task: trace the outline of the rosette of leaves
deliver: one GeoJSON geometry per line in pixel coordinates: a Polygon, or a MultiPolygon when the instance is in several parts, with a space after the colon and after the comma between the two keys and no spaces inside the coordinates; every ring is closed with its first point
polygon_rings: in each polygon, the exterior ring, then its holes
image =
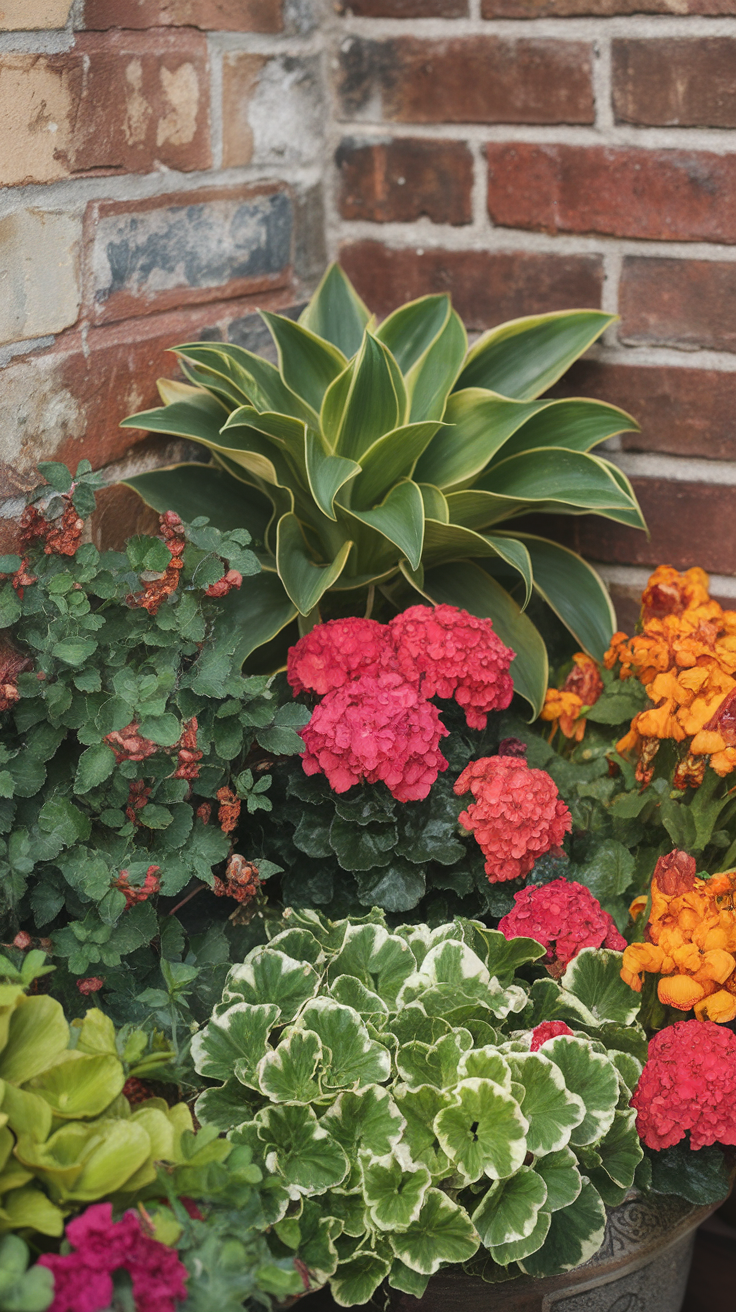
{"type": "MultiPolygon", "coordinates": [[[[242,633],[228,597],[207,597],[207,589],[231,568],[243,575],[242,591],[254,585],[260,569],[244,528],[223,534],[201,518],[188,527],[178,584],[154,615],[135,603],[149,579],[159,577],[172,558],[163,540],[148,535],[131,538],[124,551],[99,552],[91,542],[83,543],[73,556],[48,555],[35,546],[23,558],[31,583],[15,588],[11,577],[21,566],[20,556],[0,556],[0,621],[29,667],[17,679],[19,700],[0,716],[0,853],[2,938],[11,941],[18,930],[51,938],[56,959],[66,962],[70,976],[99,975],[119,998],[118,1015],[135,1013],[133,986],[159,983],[158,958],[147,946],[159,934],[163,961],[200,967],[202,983],[229,955],[224,927],[234,903],[211,897],[196,919],[200,945],[186,942],[180,918],[156,912],[161,898],[180,900],[199,883],[212,886],[234,840],[218,826],[218,789],[231,786],[247,812],[269,808],[270,762],[303,749],[297,730],[309,713],[279,695],[278,686],[265,676],[242,677],[240,648],[242,633]],[[197,722],[197,748],[202,754],[195,778],[175,778],[181,734],[194,718],[197,722]],[[132,725],[154,751],[141,760],[126,759],[111,746],[109,737],[132,725]],[[138,894],[150,866],[157,866],[161,895],[132,904],[117,883],[125,870],[128,889],[138,894]],[[134,953],[135,976],[120,967],[134,953]]],[[[84,461],[73,480],[65,466],[47,462],[41,468],[55,496],[81,480],[87,499],[80,503],[87,515],[93,507],[93,480],[84,461]]],[[[65,971],[59,971],[53,987],[63,990],[65,971]]]]}
{"type": "Polygon", "coordinates": [[[547,685],[546,646],[524,610],[534,591],[555,610],[584,649],[601,658],[613,631],[614,616],[605,586],[577,554],[515,524],[529,511],[571,515],[594,512],[629,526],[645,527],[632,487],[618,468],[591,452],[605,437],[638,427],[632,418],[612,405],[585,399],[551,399],[543,395],[612,322],[612,316],[593,310],[567,311],[515,320],[487,332],[469,351],[464,328],[447,295],[425,296],[398,309],[378,327],[338,265],[332,265],[298,321],[262,311],[277,348],[279,367],[235,345],[199,342],[176,348],[187,383],[164,380],[158,385],[165,406],[126,418],[126,426],[190,437],[210,451],[213,463],[205,469],[192,462],[127,480],[156,509],[175,508],[185,519],[203,513],[222,528],[246,525],[260,542],[264,573],[238,604],[248,653],[283,635],[261,660],[273,661],[288,642],[283,632],[298,616],[302,628],[334,614],[364,614],[377,588],[399,607],[419,601],[448,602],[492,619],[500,636],[517,654],[512,670],[516,689],[539,711],[547,685]]]}
{"type": "Polygon", "coordinates": [[[647,1050],[637,1019],[638,1000],[619,979],[620,953],[585,949],[557,983],[533,964],[544,952],[532,939],[509,940],[478,922],[460,919],[433,930],[420,923],[389,931],[381,914],[332,922],[315,912],[286,912],[285,928],[230,971],[220,1005],[192,1043],[196,1068],[202,1076],[221,1083],[202,1092],[196,1106],[199,1121],[228,1131],[231,1142],[250,1147],[255,1162],[280,1177],[293,1202],[275,1229],[286,1251],[319,1233],[322,1247],[321,1275],[343,1307],[367,1302],[384,1278],[395,1288],[420,1297],[431,1275],[446,1265],[461,1263],[492,1278],[562,1273],[589,1259],[602,1243],[607,1207],[623,1200],[643,1156],[629,1103],[647,1050]],[[530,1028],[545,1019],[564,1019],[574,1031],[530,1052],[530,1028]]]}

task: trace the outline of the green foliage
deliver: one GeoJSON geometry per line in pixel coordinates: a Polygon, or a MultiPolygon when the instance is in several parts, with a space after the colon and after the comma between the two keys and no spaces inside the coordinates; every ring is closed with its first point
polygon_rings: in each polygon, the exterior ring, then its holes
{"type": "Polygon", "coordinates": [[[51,1272],[42,1267],[34,1266],[29,1269],[29,1246],[17,1235],[7,1234],[0,1241],[0,1312],[45,1312],[53,1300],[53,1278],[51,1272]]]}
{"type": "MultiPolygon", "coordinates": [[[[276,1230],[286,1246],[318,1235],[322,1278],[330,1279],[334,1299],[344,1307],[367,1302],[383,1280],[419,1296],[429,1276],[445,1265],[470,1262],[480,1250],[509,1276],[533,1267],[535,1275],[563,1272],[592,1256],[602,1241],[606,1192],[630,1186],[643,1155],[627,1104],[642,1065],[620,1045],[620,1000],[608,980],[611,954],[589,951],[587,969],[561,985],[546,977],[546,985],[573,1020],[576,1032],[530,1053],[530,1027],[537,1023],[532,964],[543,952],[531,939],[509,942],[477,921],[459,919],[432,930],[426,924],[402,925],[390,932],[381,913],[333,922],[313,910],[286,911],[284,928],[232,969],[211,1020],[192,1040],[194,1064],[203,1077],[223,1082],[202,1092],[196,1110],[201,1123],[228,1130],[231,1143],[249,1148],[256,1164],[274,1171],[294,1202],[276,1230]]],[[[632,1014],[626,1032],[642,1046],[645,1042],[632,1014]]]]}
{"type": "MultiPolygon", "coordinates": [[[[464,604],[477,615],[491,616],[502,639],[518,653],[512,669],[517,689],[538,712],[546,689],[547,664],[544,643],[524,611],[533,588],[589,652],[601,658],[612,633],[614,616],[604,584],[579,556],[536,535],[514,532],[513,520],[529,511],[576,515],[592,511],[624,524],[645,527],[633,490],[620,471],[590,451],[608,436],[638,427],[632,418],[611,405],[589,400],[539,398],[609,325],[611,317],[594,310],[532,316],[492,329],[468,352],[465,330],[447,295],[429,295],[397,309],[377,328],[340,267],[332,265],[298,322],[263,311],[278,351],[279,368],[237,346],[196,342],[176,348],[187,383],[160,382],[163,407],[132,416],[123,425],[185,436],[205,445],[214,461],[207,471],[193,464],[133,477],[129,482],[156,509],[175,509],[186,518],[204,511],[220,528],[247,526],[256,537],[267,574],[268,606],[258,589],[242,593],[237,603],[245,633],[244,656],[276,638],[297,618],[363,613],[375,587],[399,609],[421,597],[464,604]]],[[[274,660],[275,645],[263,659],[274,660]]]]}
{"type": "MultiPolygon", "coordinates": [[[[52,985],[71,1009],[80,1002],[74,980],[89,975],[104,979],[107,1002],[119,1020],[142,1020],[162,979],[158,963],[200,976],[188,999],[164,982],[165,1005],[155,1011],[160,1025],[209,1014],[211,989],[220,988],[230,945],[245,934],[226,919],[238,904],[202,891],[194,924],[175,910],[197,888],[211,888],[238,838],[219,827],[217,790],[228,787],[243,800],[243,816],[268,809],[272,762],[302,750],[297,731],[309,713],[282,696],[282,681],[241,674],[239,618],[229,597],[208,596],[206,591],[230,569],[242,575],[242,592],[257,584],[259,566],[244,529],[223,533],[201,518],[186,527],[181,569],[150,614],[139,602],[145,591],[165,584],[172,555],[162,537],[133,537],[123,552],[100,552],[88,541],[66,556],[31,545],[21,569],[32,582],[3,585],[15,608],[11,641],[25,667],[17,678],[19,699],[4,714],[0,757],[0,926],[6,943],[21,929],[33,939],[35,962],[41,938],[59,966],[52,985]],[[153,866],[160,888],[150,897],[143,887],[153,866]]],[[[34,509],[49,521],[70,498],[81,516],[94,509],[94,478],[81,467],[74,478],[62,465],[43,466],[51,485],[32,494],[34,509]]],[[[18,556],[1,560],[6,574],[16,574],[22,563],[18,556]]],[[[16,951],[7,968],[28,969],[16,951]]],[[[246,856],[258,859],[260,853],[247,845],[246,856]]]]}

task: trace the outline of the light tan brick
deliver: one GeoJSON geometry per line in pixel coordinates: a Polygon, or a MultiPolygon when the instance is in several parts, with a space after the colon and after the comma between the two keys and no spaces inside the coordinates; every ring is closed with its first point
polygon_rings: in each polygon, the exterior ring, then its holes
{"type": "Polygon", "coordinates": [[[71,6],[71,0],[0,0],[0,31],[10,31],[64,28],[71,6]]]}
{"type": "Polygon", "coordinates": [[[55,334],[76,322],[80,303],[79,248],[82,221],[67,214],[24,209],[0,220],[0,344],[55,334]]]}

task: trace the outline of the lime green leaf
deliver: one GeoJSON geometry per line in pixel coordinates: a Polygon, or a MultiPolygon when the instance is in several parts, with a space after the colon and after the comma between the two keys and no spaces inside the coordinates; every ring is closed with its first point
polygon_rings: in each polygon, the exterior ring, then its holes
{"type": "Polygon", "coordinates": [[[64,1119],[100,1116],[121,1091],[126,1080],[122,1064],[116,1056],[107,1054],[87,1055],[74,1051],[66,1061],[60,1061],[32,1081],[30,1089],[49,1103],[56,1117],[64,1119]]]}
{"type": "Polygon", "coordinates": [[[227,978],[223,998],[224,1002],[243,1002],[251,1004],[275,1003],[281,1011],[280,1021],[285,1024],[291,1022],[304,1003],[315,995],[319,986],[319,975],[308,963],[295,960],[274,948],[255,948],[244,963],[232,968],[227,978]]]}
{"type": "Polygon", "coordinates": [[[349,385],[338,429],[334,434],[325,430],[337,453],[348,458],[359,460],[363,454],[376,440],[406,422],[406,395],[403,380],[397,365],[387,348],[367,331],[360,351],[351,369],[349,385]]]}
{"type": "Polygon", "coordinates": [[[542,1178],[527,1166],[522,1166],[516,1174],[507,1179],[494,1182],[470,1216],[483,1244],[489,1248],[527,1238],[534,1231],[540,1211],[546,1202],[547,1190],[542,1178]]]}
{"type": "Polygon", "coordinates": [[[523,1086],[521,1109],[528,1122],[527,1141],[529,1151],[537,1155],[558,1151],[567,1145],[572,1131],[583,1122],[586,1114],[585,1105],[581,1097],[567,1089],[560,1069],[543,1054],[531,1053],[508,1054],[508,1059],[514,1079],[523,1086]]]}
{"type": "Polygon", "coordinates": [[[430,1188],[427,1193],[419,1215],[403,1232],[390,1234],[390,1242],[394,1253],[406,1266],[424,1275],[431,1275],[445,1263],[457,1264],[469,1260],[477,1250],[479,1243],[478,1235],[466,1212],[438,1189],[430,1188]]]}
{"type": "Polygon", "coordinates": [[[543,1180],[547,1189],[546,1209],[550,1212],[565,1208],[572,1204],[578,1196],[582,1187],[582,1180],[575,1155],[568,1146],[559,1150],[540,1157],[534,1162],[534,1170],[543,1180]]]}
{"type": "Polygon", "coordinates": [[[343,571],[353,544],[349,541],[345,541],[330,565],[317,565],[310,557],[300,523],[295,514],[289,512],[280,518],[277,529],[276,557],[279,576],[290,599],[302,615],[308,615],[319,602],[325,591],[333,585],[343,571]]]}
{"type": "Polygon", "coordinates": [[[406,381],[410,405],[409,418],[414,422],[433,419],[442,419],[446,408],[448,396],[457,378],[467,351],[467,336],[462,322],[456,312],[452,310],[443,328],[410,369],[406,381]]]}
{"type": "Polygon", "coordinates": [[[319,413],[325,392],[330,384],[347,366],[347,359],[339,349],[301,324],[296,323],[289,318],[261,310],[260,314],[270,330],[277,348],[281,374],[287,386],[306,401],[315,412],[319,413]]]}
{"type": "Polygon", "coordinates": [[[310,489],[315,501],[322,513],[332,520],[336,519],[333,504],[336,493],[357,474],[361,474],[361,467],[357,462],[326,453],[320,439],[312,431],[307,431],[305,448],[306,456],[306,471],[310,489]]]}
{"type": "Polygon", "coordinates": [[[417,569],[421,558],[424,535],[424,513],[422,497],[419,489],[413,481],[405,480],[394,486],[380,506],[364,511],[341,509],[348,518],[357,520],[375,530],[405,554],[412,568],[417,569]]]}
{"type": "Polygon", "coordinates": [[[267,1169],[275,1171],[282,1176],[286,1184],[303,1193],[314,1195],[323,1193],[347,1177],[349,1169],[348,1159],[340,1146],[319,1123],[311,1107],[301,1105],[268,1106],[259,1112],[256,1118],[259,1136],[266,1146],[267,1169]]]}
{"type": "Polygon", "coordinates": [[[471,1184],[484,1174],[493,1179],[498,1179],[515,1173],[523,1163],[527,1151],[526,1140],[527,1122],[514,1098],[489,1080],[474,1078],[461,1081],[452,1092],[452,1103],[437,1114],[434,1126],[441,1147],[466,1181],[471,1184]]]}
{"type": "Polygon", "coordinates": [[[8,1037],[0,1056],[0,1079],[13,1084],[24,1084],[47,1068],[69,1044],[69,1030],[61,1005],[54,999],[46,995],[19,998],[10,1016],[8,1037]]]}
{"type": "Polygon", "coordinates": [[[333,263],[328,268],[310,301],[300,315],[299,322],[303,327],[340,349],[350,359],[360,348],[365,328],[370,318],[370,313],[358,295],[344,272],[338,264],[333,263]]]}
{"type": "Polygon", "coordinates": [[[192,1041],[191,1052],[197,1073],[211,1079],[229,1080],[235,1071],[239,1082],[258,1088],[256,1069],[267,1050],[269,1033],[280,1017],[279,1007],[274,1003],[255,1004],[242,1002],[218,1010],[205,1027],[196,1033],[192,1041]]]}
{"type": "Polygon", "coordinates": [[[556,1064],[561,1071],[568,1090],[582,1099],[585,1107],[585,1118],[571,1133],[570,1140],[573,1145],[584,1145],[598,1142],[608,1131],[613,1123],[619,1092],[618,1078],[615,1068],[606,1056],[593,1051],[587,1041],[567,1036],[561,1036],[545,1044],[545,1057],[556,1064]]]}
{"type": "Polygon", "coordinates": [[[389,1077],[391,1070],[390,1054],[383,1045],[370,1038],[367,1028],[357,1012],[326,997],[319,997],[307,1003],[298,1019],[298,1028],[314,1030],[331,1056],[331,1060],[326,1057],[322,1075],[323,1087],[327,1090],[350,1086],[354,1088],[373,1083],[380,1083],[389,1077]]]}
{"type": "Polygon", "coordinates": [[[375,504],[399,479],[411,477],[417,460],[440,427],[437,421],[405,425],[384,435],[361,455],[360,462],[363,471],[351,490],[351,505],[358,510],[375,504]]]}
{"type": "Polygon", "coordinates": [[[637,1018],[640,1006],[640,998],[620,977],[622,954],[611,949],[585,948],[570,962],[560,982],[564,991],[580,1001],[591,1014],[597,1025],[607,1020],[629,1025],[637,1018]]]}
{"type": "Polygon", "coordinates": [[[401,1138],[404,1122],[401,1111],[387,1089],[373,1084],[356,1091],[345,1091],[340,1093],[335,1101],[322,1118],[321,1123],[331,1136],[341,1144],[351,1162],[357,1162],[359,1152],[364,1151],[374,1156],[384,1156],[392,1152],[401,1138]]]}
{"type": "Polygon", "coordinates": [[[424,1165],[412,1166],[400,1163],[394,1154],[369,1158],[365,1155],[361,1160],[361,1171],[363,1194],[373,1224],[382,1231],[403,1230],[418,1218],[431,1182],[430,1173],[424,1165]]]}
{"type": "Polygon", "coordinates": [[[289,1102],[310,1103],[320,1096],[320,1086],[315,1076],[323,1057],[322,1045],[318,1036],[310,1031],[294,1030],[272,1051],[268,1051],[259,1064],[257,1075],[261,1091],[274,1102],[284,1103],[289,1102]]]}
{"type": "Polygon", "coordinates": [[[372,1296],[388,1274],[391,1266],[389,1260],[371,1251],[359,1251],[345,1262],[341,1262],[330,1282],[330,1292],[336,1304],[343,1307],[361,1306],[370,1302],[372,1296]]]}
{"type": "Polygon", "coordinates": [[[614,320],[615,316],[592,310],[575,310],[532,316],[510,321],[486,333],[472,348],[457,384],[457,388],[482,387],[523,400],[535,397],[548,389],[614,320]]]}
{"type": "MultiPolygon", "coordinates": [[[[58,1238],[64,1234],[64,1213],[50,1201],[36,1185],[30,1185],[10,1191],[2,1198],[2,1209],[7,1223],[15,1230],[31,1230],[40,1234],[58,1238]]],[[[48,1307],[52,1296],[53,1281],[52,1272],[35,1265],[27,1274],[34,1277],[34,1285],[40,1295],[36,1306],[40,1311],[48,1307]],[[38,1277],[51,1276],[51,1289],[46,1281],[38,1277]]],[[[33,1312],[24,1297],[22,1312],[33,1312]]],[[[5,1305],[10,1312],[12,1307],[6,1300],[5,1305]]]]}
{"type": "Polygon", "coordinates": [[[583,648],[597,660],[602,660],[616,626],[616,616],[606,587],[597,572],[578,555],[566,548],[542,538],[519,532],[514,536],[526,546],[531,560],[535,588],[568,628],[583,648]]]}
{"type": "Polygon", "coordinates": [[[552,1214],[550,1229],[544,1244],[532,1255],[520,1261],[519,1265],[526,1274],[537,1277],[561,1274],[578,1266],[593,1256],[601,1246],[605,1235],[606,1213],[599,1195],[592,1185],[586,1181],[574,1203],[552,1214]]]}
{"type": "Polygon", "coordinates": [[[468,561],[460,561],[435,567],[425,572],[425,594],[436,604],[445,603],[468,610],[472,614],[491,618],[500,638],[517,653],[510,669],[516,691],[529,702],[536,718],[543,704],[548,684],[548,665],[545,645],[537,630],[505,589],[476,564],[468,561]]]}
{"type": "Polygon", "coordinates": [[[448,400],[444,418],[448,427],[439,431],[420,460],[417,469],[417,478],[445,489],[462,487],[480,473],[497,453],[502,450],[510,437],[535,414],[549,404],[544,402],[519,402],[476,387],[452,393],[448,400]]]}

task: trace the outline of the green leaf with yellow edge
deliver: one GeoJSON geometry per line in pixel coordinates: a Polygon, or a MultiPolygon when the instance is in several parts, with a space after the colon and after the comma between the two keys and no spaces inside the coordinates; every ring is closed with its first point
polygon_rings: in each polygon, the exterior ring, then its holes
{"type": "Polygon", "coordinates": [[[474,387],[488,388],[503,395],[524,400],[533,398],[546,391],[601,334],[615,320],[615,316],[594,310],[569,310],[511,320],[484,334],[471,349],[455,389],[474,387]]]}
{"type": "Polygon", "coordinates": [[[376,338],[384,343],[392,353],[405,376],[442,332],[451,314],[451,301],[447,294],[425,296],[402,305],[385,318],[375,332],[376,338]]]}
{"type": "Polygon", "coordinates": [[[342,351],[331,343],[311,331],[303,324],[299,324],[286,317],[262,310],[260,314],[270,331],[277,347],[280,371],[285,383],[296,395],[302,397],[318,414],[326,390],[330,384],[344,369],[348,362],[342,351]]]}
{"type": "Polygon", "coordinates": [[[444,417],[447,427],[440,430],[431,442],[417,467],[417,478],[446,490],[463,488],[483,471],[496,453],[503,450],[508,440],[532,416],[549,403],[518,401],[475,387],[453,392],[448,399],[444,417]]]}
{"type": "Polygon", "coordinates": [[[341,395],[342,407],[337,427],[328,432],[325,413],[323,419],[325,435],[334,447],[336,454],[359,461],[372,444],[386,433],[404,424],[407,419],[407,404],[406,389],[399,368],[389,350],[367,331],[359,352],[346,378],[349,385],[345,394],[341,395]]]}
{"type": "Polygon", "coordinates": [[[326,452],[320,439],[312,432],[308,430],[305,437],[305,455],[306,471],[311,492],[317,505],[324,515],[335,521],[334,499],[338,491],[355,476],[361,474],[361,465],[354,461],[326,452]]]}
{"type": "Polygon", "coordinates": [[[295,514],[287,513],[280,518],[277,528],[276,553],[277,568],[285,590],[294,605],[302,615],[308,615],[317,605],[323,595],[337,580],[345,567],[352,545],[351,541],[344,542],[332,561],[326,565],[318,565],[310,556],[300,523],[295,514]]]}
{"type": "Polygon", "coordinates": [[[365,328],[370,318],[370,313],[338,263],[331,263],[311,299],[299,317],[299,323],[316,335],[338,348],[347,358],[351,358],[360,348],[365,328]]]}
{"type": "Polygon", "coordinates": [[[406,380],[409,402],[409,417],[412,422],[435,419],[442,420],[446,408],[448,395],[461,369],[467,348],[467,337],[464,326],[455,310],[451,310],[444,327],[409,370],[406,380]]]}
{"type": "Polygon", "coordinates": [[[356,520],[378,533],[407,557],[411,568],[416,569],[421,561],[425,529],[423,500],[419,489],[415,483],[407,478],[393,487],[381,504],[369,510],[360,511],[340,506],[347,521],[356,520]]]}

